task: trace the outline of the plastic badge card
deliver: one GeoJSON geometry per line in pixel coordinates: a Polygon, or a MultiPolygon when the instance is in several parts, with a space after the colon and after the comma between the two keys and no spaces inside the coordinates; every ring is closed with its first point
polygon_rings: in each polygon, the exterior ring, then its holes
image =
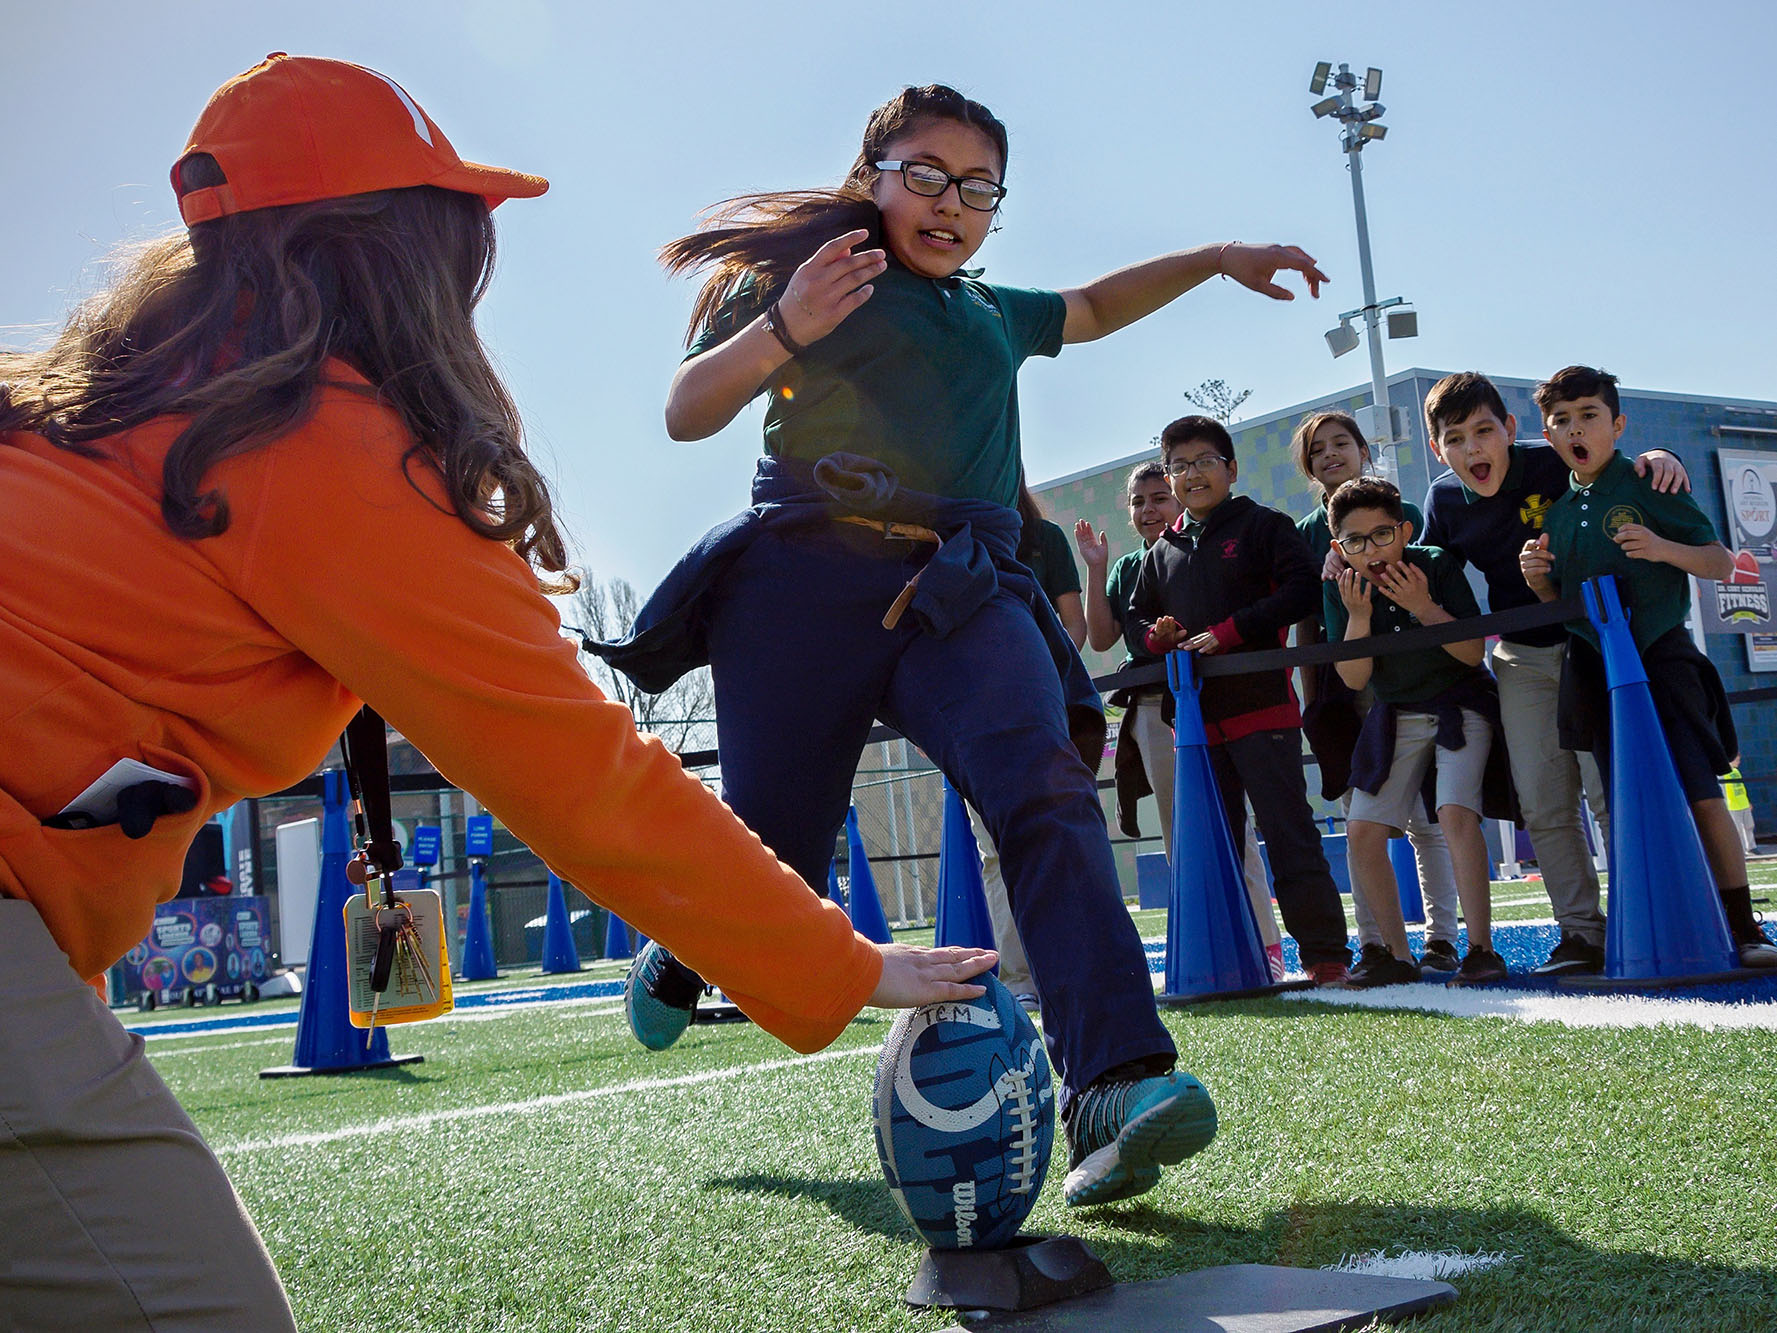
{"type": "Polygon", "coordinates": [[[350,1022],[360,1028],[423,1021],[444,1015],[454,1007],[449,959],[446,952],[442,898],[437,891],[418,889],[418,874],[405,870],[394,877],[396,906],[385,907],[379,887],[374,892],[374,903],[362,893],[350,896],[343,911],[347,948],[350,1022]],[[380,994],[371,987],[379,950],[386,932],[394,937],[393,954],[387,965],[387,984],[380,994]]]}

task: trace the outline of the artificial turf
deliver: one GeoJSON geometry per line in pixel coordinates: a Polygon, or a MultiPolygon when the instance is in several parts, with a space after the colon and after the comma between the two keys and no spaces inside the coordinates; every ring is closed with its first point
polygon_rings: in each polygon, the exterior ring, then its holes
{"type": "MultiPolygon", "coordinates": [[[[149,1052],[227,1166],[284,1276],[302,1328],[316,1330],[936,1330],[954,1317],[909,1311],[900,1301],[921,1251],[882,1183],[867,1122],[871,1078],[889,1016],[867,1010],[826,1056],[801,1060],[750,1026],[695,1027],[667,1053],[641,1051],[611,1001],[587,1000],[501,1011],[471,1010],[391,1033],[394,1050],[425,1052],[424,1065],[265,1083],[256,1070],[288,1058],[290,1029],[157,1038],[149,1052]]],[[[1769,1029],[1575,1028],[1267,999],[1165,1011],[1183,1061],[1215,1094],[1223,1128],[1215,1143],[1141,1199],[1077,1213],[1060,1202],[1063,1142],[1028,1228],[1082,1235],[1124,1281],[1235,1261],[1323,1266],[1368,1252],[1451,1251],[1510,1255],[1506,1263],[1455,1277],[1457,1304],[1421,1322],[1427,1330],[1636,1329],[1762,1330],[1777,1327],[1777,1153],[1769,1130],[1777,1034],[1769,1029]]],[[[1525,897],[1522,884],[1498,886],[1497,898],[1525,897]]],[[[493,985],[539,984],[532,974],[493,985]]]]}

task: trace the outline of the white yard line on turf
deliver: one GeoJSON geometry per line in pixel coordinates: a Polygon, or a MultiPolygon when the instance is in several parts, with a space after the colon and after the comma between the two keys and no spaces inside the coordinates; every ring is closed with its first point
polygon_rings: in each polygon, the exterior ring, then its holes
{"type": "Polygon", "coordinates": [[[1777,1005],[1606,995],[1567,996],[1486,989],[1453,989],[1445,986],[1419,983],[1363,991],[1322,989],[1284,993],[1280,999],[1355,1007],[1433,1012],[1458,1017],[1507,1019],[1532,1023],[1552,1023],[1575,1028],[1697,1027],[1706,1030],[1777,1030],[1777,1005]]]}
{"type": "Polygon", "coordinates": [[[1325,1266],[1327,1270],[1367,1275],[1425,1280],[1440,1280],[1501,1265],[1520,1257],[1503,1253],[1477,1253],[1465,1255],[1455,1251],[1431,1252],[1406,1252],[1390,1258],[1381,1250],[1347,1257],[1338,1264],[1325,1266]]]}
{"type": "Polygon", "coordinates": [[[476,1105],[396,1117],[325,1131],[285,1135],[210,1145],[221,1156],[326,1144],[344,1139],[369,1141],[379,1135],[425,1129],[438,1124],[494,1117],[524,1115],[613,1096],[694,1086],[851,1058],[880,1055],[878,1046],[823,1051],[815,1054],[672,1077],[633,1080],[629,1082],[502,1103],[476,1105]]]}
{"type": "Polygon", "coordinates": [[[190,1046],[176,1049],[165,1049],[157,1047],[147,1051],[150,1059],[157,1060],[170,1057],[268,1045],[288,1045],[292,1039],[287,1034],[255,1040],[190,1046]]]}

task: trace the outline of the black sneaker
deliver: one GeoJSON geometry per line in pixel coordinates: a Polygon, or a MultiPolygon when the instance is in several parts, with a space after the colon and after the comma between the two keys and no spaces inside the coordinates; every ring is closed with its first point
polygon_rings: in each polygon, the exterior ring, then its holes
{"type": "Polygon", "coordinates": [[[1385,968],[1395,960],[1386,945],[1378,943],[1368,943],[1361,946],[1357,963],[1350,969],[1346,985],[1362,985],[1362,980],[1370,972],[1378,968],[1385,968]]]}
{"type": "Polygon", "coordinates": [[[1460,965],[1460,959],[1453,943],[1439,939],[1427,940],[1419,961],[1422,969],[1445,973],[1456,972],[1460,965]]]}
{"type": "Polygon", "coordinates": [[[1558,943],[1544,963],[1533,969],[1532,976],[1552,976],[1568,974],[1583,975],[1595,975],[1602,972],[1605,962],[1605,952],[1602,946],[1593,944],[1576,935],[1563,932],[1558,943]]]}
{"type": "Polygon", "coordinates": [[[1450,985],[1462,986],[1486,984],[1505,980],[1509,974],[1507,967],[1498,953],[1489,948],[1471,946],[1459,970],[1448,980],[1450,985]]]}
{"type": "Polygon", "coordinates": [[[1777,968],[1777,947],[1761,935],[1757,941],[1740,942],[1736,945],[1740,966],[1744,968],[1777,968]]]}
{"type": "Polygon", "coordinates": [[[1366,955],[1371,947],[1378,951],[1378,956],[1368,963],[1360,961],[1359,966],[1353,969],[1346,983],[1348,989],[1366,989],[1421,981],[1420,965],[1413,960],[1396,958],[1385,946],[1366,946],[1366,955]]]}

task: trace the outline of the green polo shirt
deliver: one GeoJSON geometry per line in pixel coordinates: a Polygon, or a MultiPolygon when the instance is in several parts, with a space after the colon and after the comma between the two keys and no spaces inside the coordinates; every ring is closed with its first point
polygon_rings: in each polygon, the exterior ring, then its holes
{"type": "MultiPolygon", "coordinates": [[[[1026,357],[1059,353],[1066,311],[1060,293],[997,286],[962,277],[927,279],[891,260],[874,284],[873,295],[836,328],[782,368],[761,390],[768,394],[763,441],[767,454],[813,462],[837,450],[862,455],[889,465],[908,488],[950,498],[974,498],[1015,507],[1021,467],[1016,373],[1026,357]]],[[[735,294],[688,350],[691,357],[712,348],[755,319],[762,308],[750,286],[735,294]]]]}
{"type": "Polygon", "coordinates": [[[1035,574],[1038,583],[1053,606],[1062,595],[1081,593],[1082,586],[1071,543],[1059,525],[1048,519],[1041,519],[1034,528],[1023,531],[1017,557],[1035,574]]]}
{"type": "MultiPolygon", "coordinates": [[[[1425,703],[1475,671],[1440,647],[1374,656],[1371,683],[1376,699],[1391,704],[1425,703]]],[[[1437,547],[1407,546],[1404,558],[1426,572],[1432,601],[1458,620],[1480,616],[1479,608],[1460,559],[1437,547]]],[[[1373,588],[1371,634],[1381,636],[1420,626],[1421,621],[1373,588]]],[[[1343,641],[1350,620],[1336,583],[1323,583],[1323,610],[1329,642],[1343,641]]]]}
{"type": "MultiPolygon", "coordinates": [[[[1127,553],[1112,563],[1107,572],[1106,581],[1106,593],[1110,611],[1121,627],[1127,625],[1130,603],[1146,550],[1142,548],[1127,553]]],[[[1126,653],[1123,663],[1124,667],[1155,659],[1145,655],[1138,657],[1132,653],[1126,653]]]]}
{"type": "MultiPolygon", "coordinates": [[[[1638,649],[1644,650],[1655,640],[1686,622],[1691,607],[1690,576],[1670,563],[1628,558],[1612,538],[1624,523],[1642,524],[1659,536],[1686,546],[1705,546],[1720,541],[1712,523],[1688,493],[1663,494],[1634,472],[1633,461],[1618,451],[1590,485],[1581,486],[1576,479],[1548,511],[1543,526],[1554,559],[1553,578],[1563,598],[1578,594],[1584,580],[1606,574],[1616,576],[1620,601],[1630,612],[1630,628],[1638,649]]],[[[1597,632],[1588,618],[1568,622],[1568,629],[1597,645],[1597,632]]]]}
{"type": "MultiPolygon", "coordinates": [[[[1327,505],[1324,501],[1309,516],[1297,521],[1296,526],[1307,541],[1316,561],[1323,562],[1332,541],[1327,505]]],[[[1424,518],[1420,509],[1412,503],[1403,501],[1402,506],[1404,517],[1413,524],[1413,541],[1422,541],[1424,534],[1424,518]]]]}

